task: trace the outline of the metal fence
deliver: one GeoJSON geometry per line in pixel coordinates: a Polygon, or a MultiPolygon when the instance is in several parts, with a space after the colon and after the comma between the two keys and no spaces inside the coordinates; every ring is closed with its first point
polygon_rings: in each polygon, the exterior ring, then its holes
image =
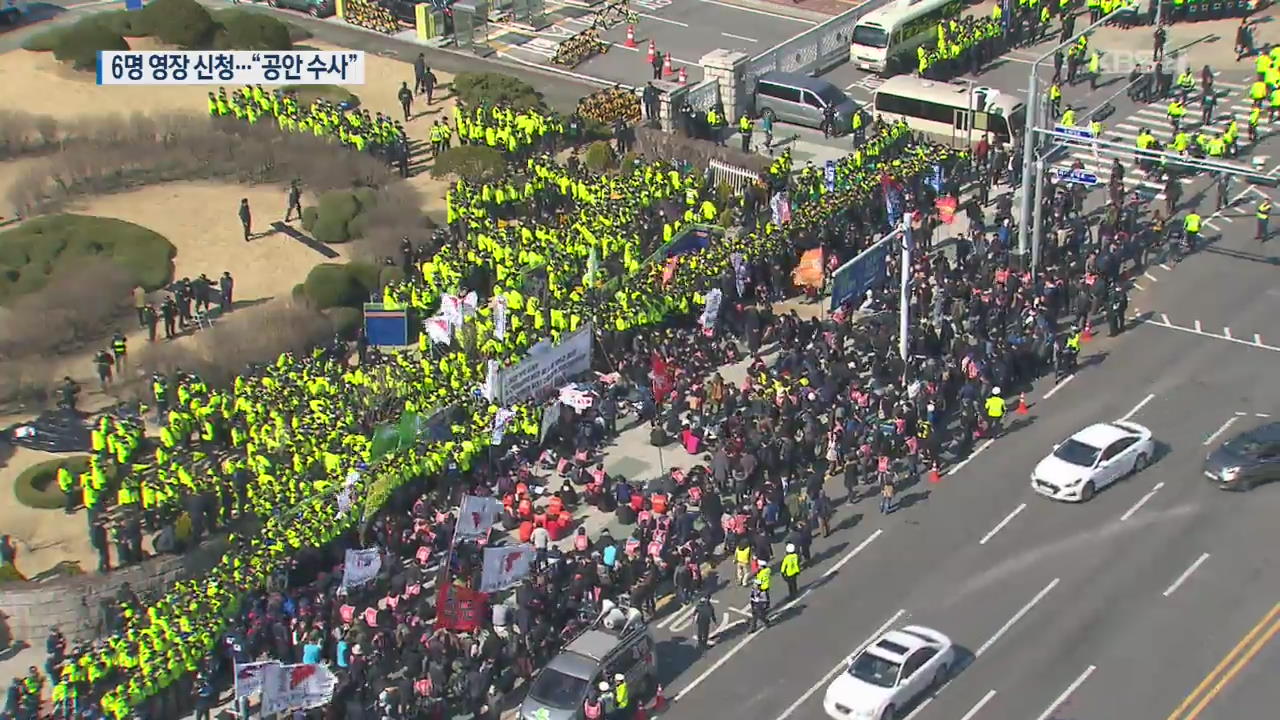
{"type": "Polygon", "coordinates": [[[816,75],[848,60],[849,48],[853,29],[860,18],[869,12],[889,5],[899,0],[867,0],[863,4],[830,19],[803,32],[752,58],[748,63],[745,75],[747,93],[753,93],[756,81],[762,74],[772,71],[783,71],[816,75]]]}
{"type": "Polygon", "coordinates": [[[724,184],[729,185],[736,193],[740,193],[760,179],[760,174],[745,168],[739,167],[714,158],[709,161],[709,167],[713,173],[714,185],[718,186],[724,184]]]}
{"type": "Polygon", "coordinates": [[[719,81],[709,79],[704,80],[690,88],[686,96],[687,100],[694,109],[704,112],[714,107],[720,101],[719,88],[719,81]]]}

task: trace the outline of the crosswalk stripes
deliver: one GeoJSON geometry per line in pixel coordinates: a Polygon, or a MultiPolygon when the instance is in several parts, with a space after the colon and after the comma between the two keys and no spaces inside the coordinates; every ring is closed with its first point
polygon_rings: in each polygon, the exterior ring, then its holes
{"type": "MultiPolygon", "coordinates": [[[[1102,140],[1136,145],[1138,134],[1144,128],[1161,138],[1171,135],[1167,112],[1167,103],[1161,102],[1141,106],[1125,117],[1124,122],[1104,123],[1102,140]]],[[[1209,127],[1218,132],[1224,132],[1231,117],[1235,117],[1243,135],[1241,143],[1243,155],[1251,147],[1247,140],[1247,117],[1253,107],[1248,97],[1249,84],[1216,80],[1214,85],[1219,98],[1214,114],[1214,122],[1209,127]]],[[[1090,150],[1086,142],[1071,146],[1069,157],[1072,162],[1079,161],[1085,170],[1105,179],[1109,177],[1112,160],[1090,150]]],[[[1200,102],[1196,99],[1192,99],[1181,127],[1192,137],[1202,128],[1200,102]]],[[[1165,200],[1164,183],[1156,180],[1134,179],[1131,172],[1127,183],[1144,189],[1156,199],[1165,200]]],[[[1195,182],[1195,178],[1183,177],[1180,182],[1187,184],[1195,182]]]]}

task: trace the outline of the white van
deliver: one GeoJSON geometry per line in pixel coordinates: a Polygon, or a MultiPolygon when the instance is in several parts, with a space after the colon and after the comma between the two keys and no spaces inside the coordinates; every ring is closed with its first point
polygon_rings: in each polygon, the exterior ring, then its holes
{"type": "Polygon", "coordinates": [[[895,3],[868,13],[856,24],[851,37],[850,60],[857,68],[887,75],[908,71],[914,62],[916,48],[925,43],[936,40],[937,26],[942,22],[960,17],[963,7],[963,0],[900,0],[895,3]]]}
{"type": "Polygon", "coordinates": [[[1012,134],[1021,130],[1025,122],[1025,103],[1017,96],[987,87],[927,80],[901,74],[886,80],[875,92],[873,103],[875,114],[886,120],[904,120],[913,131],[925,133],[950,144],[976,143],[989,133],[989,142],[994,145],[1004,145],[1010,142],[1012,134]]]}

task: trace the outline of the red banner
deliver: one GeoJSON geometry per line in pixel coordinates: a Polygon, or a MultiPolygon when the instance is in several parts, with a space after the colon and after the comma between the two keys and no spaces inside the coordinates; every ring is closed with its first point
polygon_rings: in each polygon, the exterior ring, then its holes
{"type": "Polygon", "coordinates": [[[486,594],[451,583],[443,583],[437,593],[437,609],[434,627],[464,632],[471,632],[483,627],[488,606],[486,594]]]}
{"type": "Polygon", "coordinates": [[[673,381],[668,363],[655,351],[651,356],[651,370],[650,375],[652,382],[652,388],[655,402],[662,403],[673,389],[673,381]]]}

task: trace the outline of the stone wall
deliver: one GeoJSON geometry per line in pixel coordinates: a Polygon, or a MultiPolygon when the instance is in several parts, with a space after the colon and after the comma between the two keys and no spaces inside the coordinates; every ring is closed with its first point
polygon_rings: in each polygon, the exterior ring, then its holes
{"type": "Polygon", "coordinates": [[[72,642],[94,639],[103,634],[104,625],[101,600],[113,601],[120,587],[127,582],[137,594],[157,595],[177,581],[200,575],[209,571],[227,549],[226,537],[218,537],[185,555],[156,557],[141,564],[103,574],[92,573],[78,576],[53,578],[46,581],[7,584],[0,587],[0,647],[7,647],[18,641],[40,648],[51,630],[56,626],[72,642]]]}

